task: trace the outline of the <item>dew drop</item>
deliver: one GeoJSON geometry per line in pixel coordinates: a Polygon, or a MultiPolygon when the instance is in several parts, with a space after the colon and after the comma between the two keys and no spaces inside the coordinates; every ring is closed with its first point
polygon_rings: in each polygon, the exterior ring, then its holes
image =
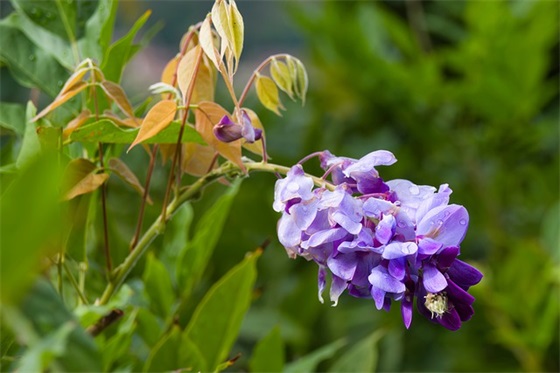
{"type": "Polygon", "coordinates": [[[401,202],[399,201],[395,201],[394,204],[396,206],[400,206],[401,204],[401,202]]]}
{"type": "Polygon", "coordinates": [[[462,225],[466,225],[467,221],[464,219],[462,219],[458,222],[462,225]]]}
{"type": "Polygon", "coordinates": [[[57,84],[60,88],[63,84],[63,83],[60,79],[57,83],[57,84]]]}
{"type": "Polygon", "coordinates": [[[418,195],[420,192],[419,187],[415,185],[413,185],[409,187],[409,192],[413,195],[418,195]]]}
{"type": "Polygon", "coordinates": [[[449,211],[445,211],[444,213],[444,217],[448,217],[450,214],[450,212],[449,211]]]}
{"type": "Polygon", "coordinates": [[[442,225],[443,224],[443,220],[442,219],[438,219],[437,222],[438,225],[442,225]]]}
{"type": "Polygon", "coordinates": [[[45,18],[48,20],[52,20],[54,17],[54,15],[50,12],[46,12],[45,14],[45,18]]]}
{"type": "Polygon", "coordinates": [[[31,61],[34,61],[36,59],[35,55],[29,55],[28,59],[31,61]]]}
{"type": "Polygon", "coordinates": [[[400,221],[397,223],[398,227],[402,228],[406,227],[406,223],[404,221],[400,221]]]}

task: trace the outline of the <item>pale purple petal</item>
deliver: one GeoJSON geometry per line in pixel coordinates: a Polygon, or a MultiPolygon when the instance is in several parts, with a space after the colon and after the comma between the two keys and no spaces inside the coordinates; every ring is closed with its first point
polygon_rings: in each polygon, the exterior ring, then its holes
{"type": "Polygon", "coordinates": [[[423,285],[427,291],[433,293],[437,293],[443,290],[447,287],[447,281],[441,272],[434,266],[430,264],[426,264],[423,269],[423,285]]]}
{"type": "Polygon", "coordinates": [[[330,289],[330,300],[333,302],[332,307],[337,306],[339,297],[344,291],[347,287],[348,286],[347,282],[343,279],[340,278],[335,275],[332,276],[332,281],[330,289]]]}
{"type": "Polygon", "coordinates": [[[396,210],[396,206],[392,203],[388,201],[376,198],[368,198],[363,204],[363,211],[365,216],[380,219],[381,219],[383,214],[388,214],[393,211],[396,210]]]}
{"type": "Polygon", "coordinates": [[[372,287],[370,292],[373,299],[375,303],[376,309],[381,310],[383,308],[385,300],[385,296],[386,292],[376,287],[372,287]]]}
{"type": "Polygon", "coordinates": [[[386,245],[382,255],[383,259],[393,259],[400,258],[405,256],[412,255],[416,253],[418,248],[414,242],[393,242],[387,245],[386,245]]]}
{"type": "Polygon", "coordinates": [[[418,253],[424,255],[432,255],[436,253],[442,246],[442,244],[433,240],[433,239],[428,238],[424,238],[419,240],[418,247],[418,253]]]}
{"type": "Polygon", "coordinates": [[[401,313],[405,327],[409,329],[412,320],[413,298],[411,295],[405,295],[405,296],[402,301],[401,308],[401,313]]]}
{"type": "Polygon", "coordinates": [[[327,274],[326,267],[322,265],[319,265],[318,274],[318,297],[320,302],[324,304],[324,301],[322,295],[326,285],[326,276],[327,274]]]}
{"type": "Polygon", "coordinates": [[[417,231],[417,235],[429,237],[441,243],[445,246],[458,246],[465,236],[468,227],[469,217],[467,210],[463,206],[457,205],[451,205],[447,206],[441,206],[428,212],[418,224],[417,231]]]}
{"type": "Polygon", "coordinates": [[[361,158],[361,159],[345,168],[343,171],[346,176],[351,177],[354,172],[364,173],[371,172],[373,175],[378,176],[378,174],[374,167],[380,165],[390,165],[396,162],[396,159],[392,153],[388,151],[383,150],[379,150],[370,153],[361,158]]]}
{"type": "Polygon", "coordinates": [[[375,230],[375,237],[380,243],[384,245],[388,243],[393,236],[396,226],[396,222],[394,216],[389,214],[390,215],[383,215],[383,217],[377,226],[375,230]]]}
{"type": "Polygon", "coordinates": [[[347,235],[347,231],[341,228],[327,229],[329,230],[320,231],[312,235],[309,239],[306,244],[307,247],[313,247],[318,246],[322,244],[335,241],[343,238],[347,235]]]}
{"type": "Polygon", "coordinates": [[[301,231],[291,216],[287,214],[283,214],[278,223],[278,237],[281,244],[287,248],[291,248],[296,246],[300,244],[301,240],[301,231]]]}
{"type": "Polygon", "coordinates": [[[354,276],[358,262],[356,254],[351,253],[349,254],[340,254],[335,257],[330,256],[327,260],[327,264],[332,273],[337,276],[347,281],[351,281],[354,276]]]}

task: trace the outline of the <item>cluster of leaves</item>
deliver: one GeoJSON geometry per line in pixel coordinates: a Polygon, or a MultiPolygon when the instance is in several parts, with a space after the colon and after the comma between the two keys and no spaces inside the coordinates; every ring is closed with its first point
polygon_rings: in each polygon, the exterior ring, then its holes
{"type": "MultiPolygon", "coordinates": [[[[1,288],[2,368],[29,371],[104,371],[115,370],[144,371],[186,369],[219,372],[235,362],[230,352],[253,297],[257,261],[262,249],[250,253],[201,295],[197,292],[241,182],[232,180],[252,170],[279,172],[280,166],[268,165],[263,126],[256,113],[242,105],[252,86],[264,107],[279,115],[282,108],[279,92],[284,91],[291,99],[304,101],[308,83],[306,70],[300,60],[285,53],[269,57],[255,69],[240,97],[236,95],[232,81],[238,68],[244,40],[244,23],[235,1],[217,0],[208,16],[182,36],[181,49],[162,71],[161,82],[151,87],[153,96],[133,104],[120,84],[125,66],[154,33],[148,30],[139,44],[134,41],[151,13],[143,14],[125,35],[111,43],[117,1],[40,1],[12,0],[14,11],[0,22],[0,59],[4,74],[8,74],[47,105],[37,114],[36,103],[0,102],[0,125],[2,129],[2,237],[1,288]],[[253,127],[262,131],[261,144],[247,142],[242,138],[228,143],[217,140],[213,127],[225,117],[238,124],[247,113],[253,127]],[[189,201],[199,197],[201,190],[216,179],[229,186],[201,217],[189,235],[194,213],[189,201]],[[119,188],[118,178],[140,195],[125,199],[138,207],[138,222],[119,221],[111,216],[125,200],[111,199],[108,192],[119,188]],[[149,189],[158,154],[164,163],[160,171],[169,173],[159,203],[149,189]],[[231,112],[213,100],[218,77],[222,78],[234,104],[231,112]],[[146,162],[139,167],[147,172],[144,184],[126,160],[128,153],[146,162]],[[161,209],[151,226],[144,230],[145,208],[149,204],[161,209]],[[243,156],[243,149],[263,157],[262,164],[243,156]],[[126,239],[117,231],[121,228],[130,234],[126,239]],[[158,255],[147,249],[159,245],[158,255]]],[[[278,329],[274,331],[256,347],[250,364],[253,371],[272,370],[284,366],[283,345],[278,329]]],[[[327,351],[292,364],[293,371],[310,368],[341,345],[339,341],[327,351]]]]}

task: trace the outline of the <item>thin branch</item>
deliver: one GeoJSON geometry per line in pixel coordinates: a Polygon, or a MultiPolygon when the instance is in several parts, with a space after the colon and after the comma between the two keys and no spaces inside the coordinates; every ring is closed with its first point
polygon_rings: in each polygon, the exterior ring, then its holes
{"type": "Polygon", "coordinates": [[[288,54],[277,54],[268,57],[254,70],[245,87],[240,97],[238,102],[237,107],[241,107],[253,83],[257,76],[273,59],[278,58],[285,58],[288,54]]]}
{"type": "Polygon", "coordinates": [[[121,318],[124,314],[123,310],[117,309],[113,309],[106,315],[102,317],[93,325],[87,328],[86,331],[93,337],[97,336],[109,326],[121,318]]]}

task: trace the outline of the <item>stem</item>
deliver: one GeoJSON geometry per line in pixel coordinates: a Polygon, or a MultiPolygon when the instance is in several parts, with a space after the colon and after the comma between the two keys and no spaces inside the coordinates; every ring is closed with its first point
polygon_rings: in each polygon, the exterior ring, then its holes
{"type": "Polygon", "coordinates": [[[270,56],[263,61],[254,71],[246,85],[240,97],[238,102],[237,107],[241,107],[248,94],[249,91],[257,76],[263,68],[267,65],[275,58],[280,58],[284,57],[284,58],[288,55],[286,54],[276,54],[278,55],[274,55],[270,56]]]}
{"type": "MultiPolygon", "coordinates": [[[[166,207],[169,197],[171,189],[173,182],[173,174],[178,161],[181,150],[181,142],[189,111],[187,108],[184,112],[181,125],[179,132],[177,141],[176,146],[176,150],[173,158],[168,182],[163,202],[162,219],[165,223],[166,219],[166,207]]],[[[193,92],[194,92],[194,87],[199,68],[202,58],[203,52],[200,48],[194,68],[194,72],[191,78],[185,99],[185,107],[189,107],[193,92]]]]}
{"type": "Polygon", "coordinates": [[[87,299],[83,293],[80,289],[80,287],[74,276],[65,261],[64,261],[62,265],[71,283],[79,297],[81,302],[86,305],[90,304],[89,303],[87,299]]]}
{"type": "MultiPolygon", "coordinates": [[[[173,199],[166,208],[153,223],[139,240],[134,250],[130,252],[122,264],[115,269],[102,295],[96,303],[98,305],[102,305],[107,304],[113,295],[120,287],[138,261],[145,253],[155,238],[165,230],[165,217],[171,216],[181,205],[196,196],[207,186],[222,177],[228,175],[234,175],[242,172],[240,168],[232,163],[228,162],[204,175],[173,199]]],[[[249,171],[287,174],[291,168],[270,163],[254,162],[251,161],[243,163],[248,173],[249,171]]],[[[310,177],[317,186],[326,188],[330,190],[334,190],[335,186],[317,177],[306,174],[306,176],[310,177]]]]}
{"type": "Polygon", "coordinates": [[[60,14],[61,19],[70,42],[73,55],[76,64],[78,64],[80,60],[80,56],[75,36],[71,26],[67,18],[61,3],[60,4],[60,0],[56,0],[56,5],[60,14]]]}
{"type": "MultiPolygon", "coordinates": [[[[112,262],[110,254],[109,244],[108,229],[108,222],[106,202],[107,195],[106,186],[105,182],[101,187],[102,211],[103,220],[104,246],[104,253],[106,260],[106,266],[109,274],[112,270],[112,262]]],[[[98,143],[100,168],[104,168],[103,153],[103,148],[101,143],[98,143]]]]}
{"type": "Polygon", "coordinates": [[[62,300],[64,300],[63,287],[63,277],[62,279],[63,273],[63,255],[61,251],[58,255],[57,266],[57,270],[58,284],[57,282],[58,287],[58,291],[60,296],[62,300]]]}

